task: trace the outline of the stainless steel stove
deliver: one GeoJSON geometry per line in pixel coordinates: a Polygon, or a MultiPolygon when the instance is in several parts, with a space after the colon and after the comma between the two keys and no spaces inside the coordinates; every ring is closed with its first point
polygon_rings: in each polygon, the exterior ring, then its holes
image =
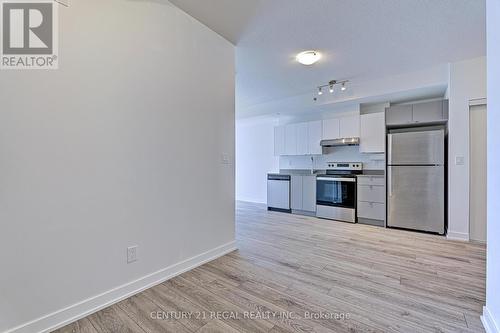
{"type": "Polygon", "coordinates": [[[325,174],[317,175],[317,204],[316,215],[317,217],[353,223],[356,223],[357,179],[356,175],[362,173],[363,165],[361,162],[344,163],[334,162],[330,162],[325,174]]]}

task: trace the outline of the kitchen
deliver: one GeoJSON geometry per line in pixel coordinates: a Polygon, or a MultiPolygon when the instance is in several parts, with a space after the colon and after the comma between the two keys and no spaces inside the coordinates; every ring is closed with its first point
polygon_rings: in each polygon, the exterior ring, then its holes
{"type": "Polygon", "coordinates": [[[283,333],[288,332],[425,332],[500,333],[500,241],[500,177],[496,171],[500,162],[500,36],[500,0],[351,0],[158,0],[140,1],[0,0],[2,23],[0,54],[3,58],[52,55],[56,61],[51,68],[0,65],[2,98],[0,113],[0,235],[2,270],[0,276],[0,333],[71,332],[283,333]]]}
{"type": "Polygon", "coordinates": [[[339,221],[426,232],[444,235],[447,227],[446,214],[446,166],[448,107],[448,99],[433,99],[395,104],[383,103],[360,105],[359,110],[326,119],[282,125],[274,127],[274,154],[280,157],[280,173],[268,173],[267,204],[268,210],[312,216],[339,221]]]}

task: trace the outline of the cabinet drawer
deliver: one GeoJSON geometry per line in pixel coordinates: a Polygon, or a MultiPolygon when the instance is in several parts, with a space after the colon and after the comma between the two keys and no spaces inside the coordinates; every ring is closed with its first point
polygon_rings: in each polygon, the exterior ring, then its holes
{"type": "Polygon", "coordinates": [[[358,209],[357,213],[358,217],[379,220],[385,220],[385,204],[379,203],[364,202],[360,201],[359,203],[358,201],[358,209]]]}
{"type": "Polygon", "coordinates": [[[358,176],[357,180],[359,185],[369,185],[384,186],[385,184],[385,180],[383,176],[358,176]]]}
{"type": "Polygon", "coordinates": [[[358,201],[373,202],[381,203],[385,203],[385,187],[383,186],[365,185],[358,185],[358,201]]]}

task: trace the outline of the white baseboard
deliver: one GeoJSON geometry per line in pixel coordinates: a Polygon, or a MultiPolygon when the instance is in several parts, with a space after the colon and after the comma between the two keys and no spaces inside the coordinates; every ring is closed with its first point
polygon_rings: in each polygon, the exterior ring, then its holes
{"type": "Polygon", "coordinates": [[[250,198],[237,198],[236,201],[247,203],[263,204],[267,204],[267,201],[262,201],[262,199],[250,198]]]}
{"type": "Polygon", "coordinates": [[[57,311],[3,332],[6,333],[33,333],[37,332],[42,333],[50,332],[71,323],[145,290],[172,278],[233,251],[236,250],[236,243],[233,241],[228,243],[153,273],[103,293],[87,299],[63,309],[57,311]]]}
{"type": "Polygon", "coordinates": [[[451,240],[469,241],[469,235],[468,233],[464,233],[458,232],[448,231],[447,234],[447,238],[451,240]]]}
{"type": "Polygon", "coordinates": [[[500,327],[496,321],[494,319],[491,313],[485,305],[483,308],[483,315],[481,316],[481,320],[485,329],[486,333],[500,333],[500,327]]]}

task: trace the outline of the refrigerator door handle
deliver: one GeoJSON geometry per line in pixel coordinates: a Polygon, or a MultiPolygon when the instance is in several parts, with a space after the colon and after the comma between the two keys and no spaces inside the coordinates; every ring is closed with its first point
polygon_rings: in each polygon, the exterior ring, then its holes
{"type": "Polygon", "coordinates": [[[389,167],[387,171],[388,171],[387,179],[388,183],[388,196],[391,197],[392,197],[393,188],[392,187],[392,173],[390,167],[389,167]]]}
{"type": "Polygon", "coordinates": [[[387,148],[388,151],[387,156],[387,162],[388,164],[392,164],[392,139],[393,135],[392,134],[388,134],[387,139],[388,137],[387,148]]]}

